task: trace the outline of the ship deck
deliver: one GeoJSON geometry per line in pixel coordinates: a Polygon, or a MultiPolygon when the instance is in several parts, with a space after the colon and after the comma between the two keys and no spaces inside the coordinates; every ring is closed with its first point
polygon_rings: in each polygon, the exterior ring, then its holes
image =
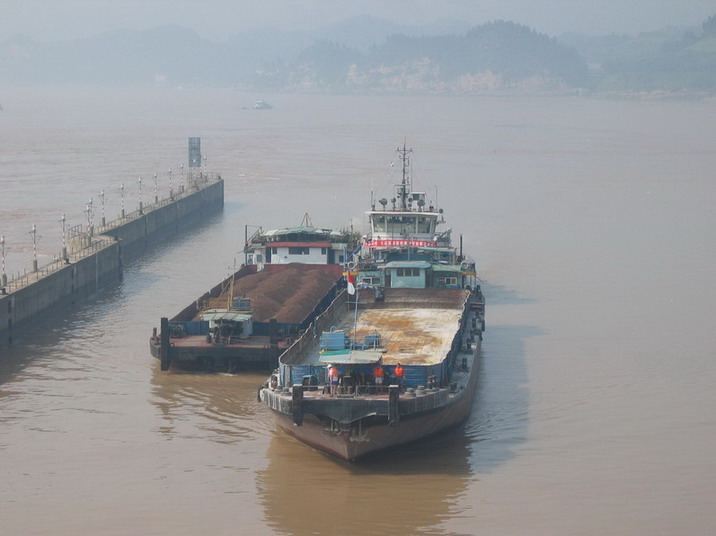
{"type": "Polygon", "coordinates": [[[237,279],[232,287],[228,282],[219,294],[206,300],[202,307],[194,313],[193,320],[200,320],[202,311],[208,309],[226,309],[231,302],[232,297],[247,297],[251,299],[252,313],[256,322],[267,322],[274,317],[279,323],[299,324],[304,320],[336,283],[341,274],[341,267],[337,265],[318,265],[293,263],[282,265],[269,265],[263,270],[237,279]]]}
{"type": "MultiPolygon", "coordinates": [[[[220,345],[221,347],[241,349],[262,349],[270,347],[270,338],[267,336],[253,336],[246,338],[237,340],[230,343],[220,345]]],[[[214,343],[206,341],[206,335],[190,335],[178,338],[172,338],[171,342],[174,347],[181,348],[214,348],[218,346],[214,343]]],[[[279,340],[277,344],[279,349],[284,349],[288,347],[286,340],[279,340]]]]}
{"type": "MultiPolygon", "coordinates": [[[[387,365],[401,363],[405,365],[422,365],[439,364],[445,357],[450,349],[454,337],[459,327],[462,311],[457,309],[440,309],[430,308],[422,309],[367,309],[360,311],[355,331],[356,336],[360,341],[367,335],[376,331],[380,334],[385,351],[382,361],[387,365]]],[[[341,327],[350,331],[353,326],[353,319],[348,314],[341,327]]]]}

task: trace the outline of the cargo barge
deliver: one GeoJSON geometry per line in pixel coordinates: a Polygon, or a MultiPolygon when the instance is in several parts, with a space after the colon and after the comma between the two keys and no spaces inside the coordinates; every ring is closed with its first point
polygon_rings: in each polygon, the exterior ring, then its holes
{"type": "Polygon", "coordinates": [[[246,242],[244,249],[245,263],[239,270],[192,303],[170,320],[162,317],[159,334],[155,328],[150,339],[150,353],[161,361],[162,371],[172,367],[189,370],[235,372],[246,369],[270,370],[277,365],[277,358],[331,303],[345,285],[342,266],[356,240],[349,232],[314,227],[307,215],[299,227],[264,231],[260,227],[246,242]]]}
{"type": "Polygon", "coordinates": [[[280,355],[277,369],[259,389],[258,399],[270,409],[278,426],[305,443],[349,463],[382,450],[424,438],[464,422],[470,413],[476,385],[479,355],[485,324],[485,302],[478,281],[474,261],[451,244],[451,230],[440,231],[439,227],[445,223],[442,209],[427,201],[426,193],[413,190],[409,170],[409,150],[404,146],[398,149],[402,162],[402,179],[390,201],[381,198],[378,210],[373,199],[367,215],[370,228],[355,255],[346,264],[347,286],[292,345],[280,355]]]}

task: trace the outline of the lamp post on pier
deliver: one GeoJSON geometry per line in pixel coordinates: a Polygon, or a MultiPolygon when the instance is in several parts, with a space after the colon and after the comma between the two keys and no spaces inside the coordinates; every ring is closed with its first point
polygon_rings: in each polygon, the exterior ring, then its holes
{"type": "Polygon", "coordinates": [[[62,229],[62,258],[67,265],[69,261],[67,252],[66,239],[66,218],[64,213],[59,221],[61,225],[62,229]]]}
{"type": "Polygon", "coordinates": [[[120,186],[121,202],[121,219],[123,220],[125,217],[124,195],[124,185],[122,182],[120,186]]]}
{"type": "Polygon", "coordinates": [[[158,204],[158,177],[156,171],[153,176],[154,182],[154,200],[155,204],[158,204]]]}
{"type": "Polygon", "coordinates": [[[140,177],[138,178],[139,196],[139,213],[141,214],[143,213],[142,194],[142,178],[140,177]]]}
{"type": "Polygon", "coordinates": [[[185,189],[184,170],[184,164],[182,163],[180,164],[181,174],[181,188],[180,193],[183,193],[185,189]]]}
{"type": "Polygon", "coordinates": [[[171,168],[169,168],[168,173],[169,187],[169,191],[170,199],[174,200],[173,199],[172,177],[172,172],[171,168]]]}
{"type": "Polygon", "coordinates": [[[93,199],[94,198],[90,197],[87,205],[88,221],[88,236],[91,237],[93,236],[93,199]]]}
{"type": "Polygon", "coordinates": [[[37,239],[37,233],[36,226],[34,223],[30,232],[32,236],[33,246],[33,272],[37,272],[38,270],[37,251],[36,247],[37,239]]]}
{"type": "Polygon", "coordinates": [[[3,293],[5,292],[5,288],[7,284],[7,278],[5,260],[6,256],[5,247],[5,236],[0,234],[0,253],[2,257],[2,270],[0,278],[0,286],[2,286],[3,293]]]}
{"type": "Polygon", "coordinates": [[[101,202],[102,211],[101,216],[101,226],[104,228],[106,224],[105,211],[105,193],[102,189],[99,195],[101,202]]]}

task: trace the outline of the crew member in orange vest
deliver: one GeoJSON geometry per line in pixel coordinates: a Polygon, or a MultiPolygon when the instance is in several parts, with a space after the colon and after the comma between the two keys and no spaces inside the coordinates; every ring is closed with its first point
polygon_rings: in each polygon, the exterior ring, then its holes
{"type": "Polygon", "coordinates": [[[339,374],[338,369],[331,364],[328,364],[328,375],[330,386],[330,396],[334,397],[337,395],[339,380],[339,374]]]}
{"type": "Polygon", "coordinates": [[[396,381],[399,387],[402,387],[403,383],[404,373],[404,369],[401,363],[397,363],[397,365],[395,369],[395,373],[396,381]]]}
{"type": "Polygon", "coordinates": [[[376,364],[375,368],[373,370],[373,374],[376,387],[376,391],[380,393],[382,392],[382,388],[384,376],[384,370],[380,364],[376,364]]]}

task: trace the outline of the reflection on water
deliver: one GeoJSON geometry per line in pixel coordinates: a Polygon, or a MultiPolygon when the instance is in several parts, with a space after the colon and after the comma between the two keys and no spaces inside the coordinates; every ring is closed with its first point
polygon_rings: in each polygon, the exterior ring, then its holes
{"type": "MultiPolygon", "coordinates": [[[[470,487],[480,487],[480,475],[494,471],[517,455],[517,451],[526,440],[529,417],[529,390],[524,386],[527,376],[524,351],[526,339],[542,334],[537,327],[491,325],[482,349],[477,393],[471,415],[464,425],[434,437],[370,457],[357,464],[345,464],[308,447],[285,433],[276,432],[267,451],[268,467],[257,474],[257,484],[267,524],[283,534],[456,534],[445,529],[443,521],[463,515],[465,507],[465,497],[470,487]]],[[[503,288],[486,292],[506,292],[503,288]]]]}
{"type": "MultiPolygon", "coordinates": [[[[526,442],[529,419],[530,392],[527,386],[527,365],[525,359],[525,343],[532,337],[543,335],[541,330],[533,326],[497,325],[488,318],[487,331],[481,350],[481,357],[477,389],[472,412],[464,427],[466,437],[470,440],[472,454],[470,458],[472,471],[478,474],[491,472],[515,457],[520,446],[526,442]]],[[[491,293],[488,286],[487,300],[491,299],[491,293]]]]}
{"type": "Polygon", "coordinates": [[[257,489],[263,505],[266,524],[282,534],[300,535],[309,534],[444,534],[437,526],[446,516],[459,515],[459,499],[471,478],[468,461],[470,441],[459,428],[436,439],[378,457],[359,465],[343,464],[301,444],[286,434],[277,432],[269,444],[267,469],[257,472],[257,489]]]}

